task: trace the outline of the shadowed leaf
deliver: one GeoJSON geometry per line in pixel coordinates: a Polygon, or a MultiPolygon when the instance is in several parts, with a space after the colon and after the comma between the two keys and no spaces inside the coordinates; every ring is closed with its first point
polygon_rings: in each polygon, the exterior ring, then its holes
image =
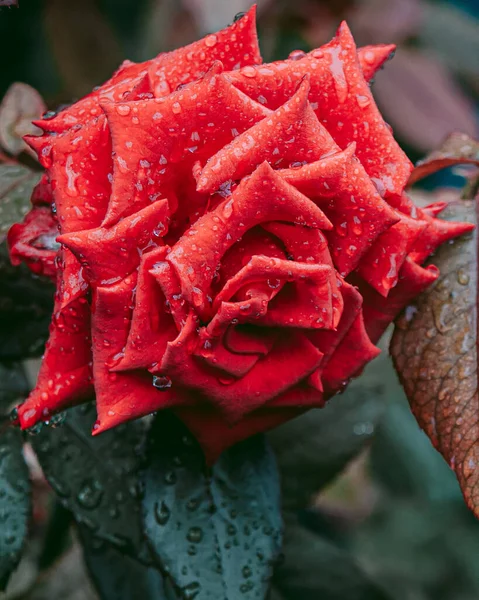
{"type": "Polygon", "coordinates": [[[150,443],[144,476],[145,492],[143,504],[146,533],[160,565],[166,569],[178,586],[184,600],[217,600],[221,598],[251,600],[265,598],[273,562],[280,549],[282,527],[279,502],[279,485],[274,456],[262,436],[256,436],[234,446],[224,453],[210,470],[206,469],[203,455],[197,443],[182,424],[165,412],[158,414],[150,432],[150,443]]]}
{"type": "Polygon", "coordinates": [[[278,460],[281,476],[283,507],[289,509],[302,509],[310,504],[312,497],[340,473],[351,459],[357,455],[371,438],[384,409],[385,396],[388,392],[385,380],[381,378],[381,369],[388,357],[380,356],[366,370],[360,379],[352,382],[345,393],[331,399],[325,408],[312,410],[272,431],[268,435],[278,460]]]}
{"type": "Polygon", "coordinates": [[[176,595],[167,594],[162,575],[155,569],[143,565],[132,558],[115,549],[103,541],[94,538],[86,529],[82,527],[80,534],[85,562],[92,579],[99,594],[101,600],[130,600],[134,598],[141,598],[141,600],[171,600],[176,599],[176,595]]]}
{"type": "Polygon", "coordinates": [[[14,268],[10,263],[5,245],[1,245],[0,251],[0,359],[5,361],[20,360],[41,355],[44,344],[48,336],[48,329],[52,314],[54,288],[51,282],[32,274],[24,264],[14,268]]]}
{"type": "Polygon", "coordinates": [[[64,412],[65,422],[58,428],[43,427],[39,433],[31,438],[31,442],[47,479],[57,494],[61,503],[72,512],[77,522],[88,529],[93,536],[110,543],[117,548],[142,560],[148,560],[148,554],[144,546],[141,524],[139,497],[140,493],[136,475],[140,458],[138,447],[142,440],[142,423],[135,422],[120,426],[97,437],[90,435],[97,415],[92,404],[87,404],[64,412]]]}
{"type": "Polygon", "coordinates": [[[386,596],[382,593],[356,563],[351,555],[328,540],[306,529],[293,517],[289,517],[286,521],[284,548],[285,562],[276,568],[273,580],[273,585],[278,597],[285,600],[386,600],[386,596]]]}
{"type": "Polygon", "coordinates": [[[31,507],[29,473],[22,454],[22,437],[19,431],[11,429],[0,435],[0,520],[1,524],[0,537],[0,589],[4,590],[11,573],[16,567],[20,559],[26,534],[31,507]]]}

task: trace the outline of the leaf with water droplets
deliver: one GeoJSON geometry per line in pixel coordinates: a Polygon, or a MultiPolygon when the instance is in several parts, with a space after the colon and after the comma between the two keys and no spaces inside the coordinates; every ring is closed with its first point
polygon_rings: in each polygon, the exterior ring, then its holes
{"type": "MultiPolygon", "coordinates": [[[[477,364],[477,247],[478,239],[477,230],[439,248],[434,257],[434,264],[438,266],[441,274],[437,281],[410,305],[398,320],[396,330],[391,343],[391,353],[398,373],[418,422],[455,472],[468,505],[479,517],[479,426],[477,364]]],[[[477,202],[464,200],[451,203],[442,215],[449,220],[460,219],[477,224],[477,202]]]]}
{"type": "Polygon", "coordinates": [[[97,538],[84,528],[80,528],[80,536],[86,565],[96,588],[102,600],[130,600],[134,598],[141,598],[141,600],[177,600],[177,595],[158,570],[141,564],[132,558],[113,548],[105,542],[97,538]]]}
{"type": "Polygon", "coordinates": [[[234,446],[222,455],[214,467],[208,470],[198,444],[183,425],[168,413],[158,413],[150,432],[144,481],[145,491],[143,505],[146,533],[160,565],[175,581],[185,600],[202,600],[224,598],[265,598],[273,562],[279,552],[281,543],[281,523],[278,475],[273,454],[261,436],[252,438],[234,446]]]}
{"type": "Polygon", "coordinates": [[[0,589],[4,590],[11,573],[16,567],[21,556],[31,510],[30,485],[28,469],[25,463],[22,452],[22,437],[19,431],[10,429],[1,434],[0,439],[0,589]]]}
{"type": "Polygon", "coordinates": [[[31,207],[30,203],[30,199],[33,189],[40,179],[40,174],[35,172],[24,166],[11,161],[2,162],[0,158],[0,243],[4,241],[8,230],[12,224],[21,221],[31,207]]]}
{"type": "Polygon", "coordinates": [[[315,409],[271,431],[268,436],[276,455],[281,473],[282,497],[283,507],[287,509],[302,510],[311,502],[312,497],[340,473],[349,461],[360,452],[371,439],[377,424],[384,411],[387,383],[382,377],[386,356],[379,356],[365,371],[362,377],[351,383],[345,393],[332,399],[323,409],[315,409]]]}
{"type": "Polygon", "coordinates": [[[45,475],[64,506],[71,510],[77,522],[86,528],[99,539],[107,541],[120,550],[148,562],[148,553],[145,548],[141,523],[141,510],[139,500],[141,493],[137,478],[137,471],[141,458],[140,447],[142,440],[143,427],[141,423],[135,422],[120,426],[97,437],[90,435],[96,416],[93,405],[88,404],[66,411],[65,421],[59,427],[43,426],[31,441],[45,475]]]}

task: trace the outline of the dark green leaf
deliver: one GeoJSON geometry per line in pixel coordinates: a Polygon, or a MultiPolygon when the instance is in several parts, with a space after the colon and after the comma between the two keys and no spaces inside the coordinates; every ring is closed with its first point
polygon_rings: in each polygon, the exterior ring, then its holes
{"type": "Polygon", "coordinates": [[[144,545],[139,498],[140,492],[136,475],[140,459],[139,445],[142,440],[143,429],[141,423],[135,422],[120,426],[97,437],[92,437],[91,432],[96,416],[93,405],[89,404],[66,411],[65,422],[58,428],[43,427],[39,434],[30,438],[46,477],[64,506],[71,510],[77,522],[83,525],[96,537],[107,541],[123,551],[147,561],[144,545]]]}
{"type": "Polygon", "coordinates": [[[24,264],[14,268],[10,263],[4,244],[0,249],[0,360],[19,360],[28,357],[41,355],[43,347],[48,335],[48,328],[52,312],[54,288],[51,282],[31,274],[24,264]]]}
{"type": "Polygon", "coordinates": [[[273,580],[273,586],[284,600],[385,600],[386,596],[378,589],[356,563],[348,552],[338,547],[331,542],[309,531],[300,525],[294,517],[289,517],[286,521],[284,548],[284,562],[276,568],[273,580]]]}
{"type": "Polygon", "coordinates": [[[13,163],[0,163],[0,243],[4,240],[7,232],[11,225],[16,222],[22,220],[24,216],[31,206],[30,199],[33,188],[39,180],[40,175],[21,165],[13,163]]]}
{"type": "Polygon", "coordinates": [[[269,438],[277,457],[280,469],[282,485],[283,507],[291,509],[302,509],[310,503],[312,496],[339,474],[349,461],[358,454],[371,437],[384,409],[387,381],[381,376],[385,367],[391,369],[387,357],[379,357],[366,371],[360,379],[353,382],[344,394],[332,398],[325,408],[312,410],[300,417],[281,426],[269,434],[269,438]]]}
{"type": "Polygon", "coordinates": [[[8,364],[0,363],[0,415],[4,415],[7,411],[10,404],[16,400],[26,396],[29,391],[28,383],[21,365],[17,363],[12,363],[8,364]]]}
{"type": "Polygon", "coordinates": [[[281,538],[281,523],[278,479],[274,457],[261,436],[250,438],[225,452],[211,470],[206,470],[202,452],[185,427],[170,415],[161,412],[156,418],[150,434],[147,469],[144,474],[145,489],[144,506],[146,533],[161,565],[167,570],[181,589],[184,598],[201,600],[208,599],[265,598],[272,564],[280,548],[281,538]]]}
{"type": "Polygon", "coordinates": [[[153,568],[144,566],[132,558],[113,548],[105,542],[93,537],[88,531],[82,528],[80,534],[86,565],[97,590],[102,600],[131,600],[135,598],[145,600],[176,600],[176,595],[171,596],[171,588],[167,593],[163,577],[159,571],[153,568]]]}
{"type": "Polygon", "coordinates": [[[22,438],[20,432],[16,430],[10,429],[0,435],[0,589],[4,590],[11,573],[18,563],[20,559],[27,530],[28,521],[31,509],[30,486],[28,469],[25,463],[22,452],[22,438]]]}

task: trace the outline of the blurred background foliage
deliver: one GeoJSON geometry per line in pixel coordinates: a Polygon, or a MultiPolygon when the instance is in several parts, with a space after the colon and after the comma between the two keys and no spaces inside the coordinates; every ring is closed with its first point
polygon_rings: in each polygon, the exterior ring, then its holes
{"type": "MultiPolygon", "coordinates": [[[[272,433],[270,438],[280,460],[287,528],[284,560],[276,571],[272,600],[381,600],[473,600],[479,598],[479,524],[467,510],[453,474],[416,425],[387,356],[387,335],[381,357],[343,394],[322,411],[313,411],[272,433]]],[[[283,58],[296,49],[308,50],[330,40],[340,20],[346,17],[359,44],[398,43],[398,54],[376,78],[373,90],[383,113],[413,161],[438,145],[448,133],[457,129],[477,136],[479,83],[479,2],[472,0],[449,1],[422,0],[259,0],[259,31],[264,60],[283,58]]],[[[189,42],[224,25],[250,5],[250,0],[20,0],[18,8],[0,8],[0,99],[14,81],[24,81],[39,90],[49,108],[73,101],[107,78],[124,58],[139,61],[189,42]]],[[[33,474],[34,502],[33,537],[5,598],[92,600],[96,598],[70,529],[71,516],[57,505],[28,446],[26,456],[33,474]]],[[[27,392],[29,376],[29,363],[14,365],[19,377],[1,380],[3,406],[27,392]]],[[[440,188],[442,196],[461,179],[449,171],[428,181],[428,188],[440,188]]],[[[100,558],[89,555],[86,562],[92,574],[100,558]]],[[[114,570],[118,556],[102,556],[114,570]]],[[[122,561],[120,569],[138,569],[122,561]]],[[[101,598],[119,598],[108,593],[109,586],[101,598]]]]}

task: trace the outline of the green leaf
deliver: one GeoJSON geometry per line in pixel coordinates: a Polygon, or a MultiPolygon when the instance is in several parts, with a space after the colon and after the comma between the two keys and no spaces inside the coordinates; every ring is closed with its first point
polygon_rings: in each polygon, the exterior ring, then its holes
{"type": "Polygon", "coordinates": [[[22,452],[22,438],[20,432],[16,430],[10,429],[0,435],[0,576],[0,589],[4,590],[11,573],[16,567],[20,559],[27,532],[27,527],[31,509],[30,486],[28,469],[25,463],[22,452]]]}
{"type": "Polygon", "coordinates": [[[273,580],[273,585],[278,596],[286,600],[385,600],[386,596],[375,586],[369,578],[355,562],[351,555],[328,540],[306,529],[293,517],[289,517],[286,522],[284,545],[284,562],[276,568],[273,580]]]}
{"type": "Polygon", "coordinates": [[[85,562],[94,584],[102,600],[129,600],[136,598],[144,600],[176,600],[176,595],[171,596],[172,590],[168,588],[160,572],[153,568],[145,566],[102,541],[95,538],[83,527],[80,534],[85,562]]]}
{"type": "Polygon", "coordinates": [[[281,526],[279,486],[274,456],[261,436],[251,438],[226,451],[211,469],[206,468],[201,450],[184,426],[168,413],[159,413],[151,429],[144,480],[145,492],[143,503],[146,533],[160,563],[177,583],[184,598],[198,600],[228,598],[256,599],[265,597],[272,564],[280,549],[281,539],[281,526]]]}
{"type": "Polygon", "coordinates": [[[281,475],[283,507],[289,509],[302,509],[310,504],[312,496],[319,491],[343,470],[347,463],[362,450],[371,439],[377,424],[383,413],[387,389],[387,380],[382,377],[384,369],[388,369],[394,374],[386,356],[381,356],[365,372],[360,379],[353,382],[344,394],[332,398],[325,408],[312,410],[300,417],[289,422],[270,432],[269,439],[277,457],[281,475]]]}
{"type": "Polygon", "coordinates": [[[0,163],[0,243],[4,240],[8,230],[13,223],[21,220],[31,207],[30,202],[30,198],[34,187],[38,182],[40,178],[40,174],[35,172],[24,166],[12,162],[0,163]]]}
{"type": "Polygon", "coordinates": [[[92,403],[65,411],[65,422],[58,427],[43,427],[39,433],[30,439],[46,477],[63,505],[71,511],[77,522],[85,527],[96,537],[107,541],[119,549],[147,562],[148,556],[144,544],[141,522],[140,491],[137,479],[137,471],[141,456],[138,447],[142,440],[143,427],[139,421],[120,426],[97,437],[90,435],[96,416],[92,403]]]}
{"type": "Polygon", "coordinates": [[[54,286],[51,282],[31,274],[25,265],[15,267],[10,264],[7,251],[3,244],[0,249],[0,361],[20,360],[41,355],[46,340],[53,307],[54,286]]]}
{"type": "Polygon", "coordinates": [[[25,374],[21,365],[17,363],[12,363],[8,364],[0,363],[0,414],[4,415],[7,411],[11,403],[26,396],[29,391],[29,386],[25,374]]]}

